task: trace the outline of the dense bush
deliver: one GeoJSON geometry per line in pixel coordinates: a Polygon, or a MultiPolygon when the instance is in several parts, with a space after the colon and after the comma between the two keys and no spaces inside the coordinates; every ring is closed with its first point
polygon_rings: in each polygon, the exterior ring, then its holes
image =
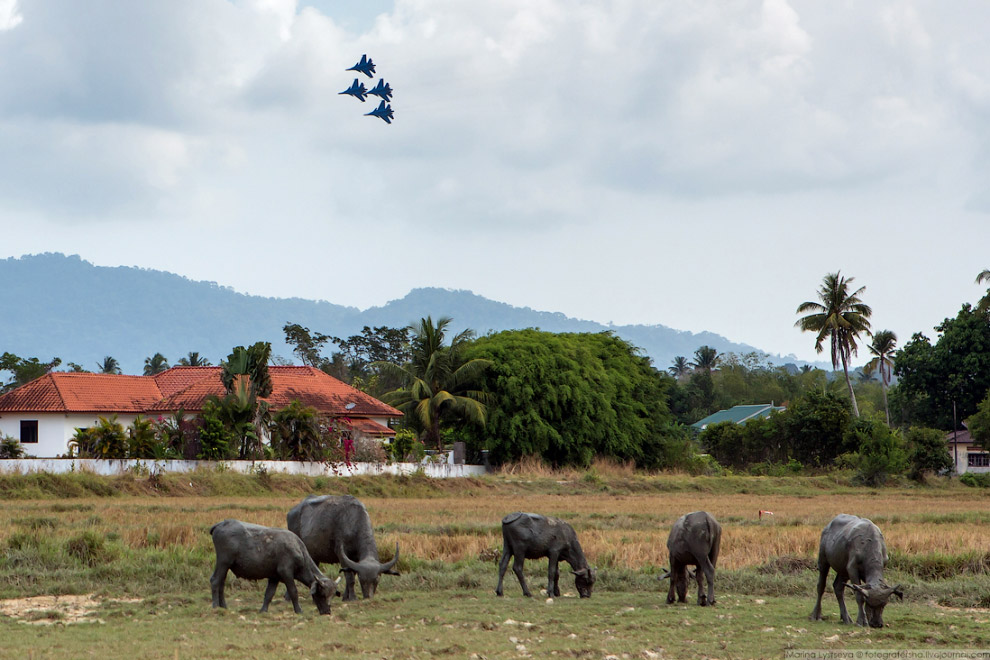
{"type": "Polygon", "coordinates": [[[912,427],[907,431],[906,440],[908,445],[910,470],[909,475],[913,480],[921,480],[926,473],[938,474],[951,469],[953,465],[953,461],[946,448],[945,433],[936,429],[917,427],[912,427]]]}
{"type": "Polygon", "coordinates": [[[0,440],[0,459],[17,459],[26,455],[21,444],[18,440],[10,436],[4,435],[0,440]]]}
{"type": "Polygon", "coordinates": [[[852,424],[847,434],[846,445],[856,447],[853,463],[857,469],[857,476],[863,483],[873,486],[883,485],[890,477],[903,474],[908,466],[908,456],[900,432],[889,428],[886,423],[877,419],[860,419],[852,424]]]}

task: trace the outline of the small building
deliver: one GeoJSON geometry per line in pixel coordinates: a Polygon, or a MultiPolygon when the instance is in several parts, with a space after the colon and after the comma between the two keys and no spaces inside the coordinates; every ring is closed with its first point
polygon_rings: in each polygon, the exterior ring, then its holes
{"type": "MultiPolygon", "coordinates": [[[[94,426],[100,417],[108,418],[115,415],[122,425],[128,426],[139,416],[156,417],[182,411],[186,414],[198,414],[210,395],[222,397],[226,392],[221,380],[221,367],[180,367],[172,368],[154,376],[141,376],[64,372],[50,373],[0,396],[0,434],[18,439],[27,453],[40,458],[50,458],[66,454],[77,429],[94,426]]],[[[268,369],[274,386],[271,395],[265,399],[274,412],[297,400],[326,416],[336,418],[355,435],[382,438],[394,437],[394,432],[388,425],[390,419],[401,417],[400,411],[315,368],[302,366],[272,366],[268,369]]]]}
{"type": "Polygon", "coordinates": [[[970,434],[969,430],[964,428],[947,434],[946,439],[949,454],[954,464],[954,470],[956,474],[962,474],[967,472],[980,473],[990,473],[990,452],[976,444],[970,434]]]}
{"type": "Polygon", "coordinates": [[[784,406],[774,406],[772,402],[768,404],[738,405],[726,410],[721,410],[698,421],[690,426],[695,432],[702,432],[710,425],[722,422],[731,422],[741,425],[753,419],[769,417],[771,413],[785,410],[784,406]]]}

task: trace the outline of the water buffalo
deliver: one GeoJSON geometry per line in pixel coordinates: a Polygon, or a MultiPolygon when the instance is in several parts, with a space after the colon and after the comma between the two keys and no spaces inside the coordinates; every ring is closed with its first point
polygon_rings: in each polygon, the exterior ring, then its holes
{"type": "Polygon", "coordinates": [[[809,618],[813,620],[821,620],[821,602],[830,568],[836,571],[833,589],[839,605],[842,623],[852,623],[844,602],[844,587],[848,586],[855,591],[858,608],[857,625],[883,628],[882,612],[892,594],[904,599],[900,585],[891,587],[884,582],[882,574],[888,559],[884,538],[878,527],[868,519],[846,514],[839,514],[824,528],[821,536],[818,561],[819,575],[816,604],[809,618]]]}
{"type": "Polygon", "coordinates": [[[697,566],[694,576],[698,586],[698,605],[703,606],[716,604],[714,593],[714,574],[720,548],[721,526],[708,512],[698,511],[683,515],[674,523],[667,540],[670,564],[670,570],[660,577],[661,580],[667,578],[671,580],[667,598],[667,603],[674,603],[676,590],[678,602],[686,602],[688,566],[697,566]],[[707,596],[703,589],[702,574],[707,581],[707,596]]]}
{"type": "Polygon", "coordinates": [[[596,578],[596,571],[589,567],[573,528],[567,523],[558,519],[537,514],[516,512],[508,515],[502,521],[503,551],[499,568],[499,577],[495,595],[503,596],[503,580],[510,558],[513,557],[513,570],[521,584],[524,596],[531,596],[523,574],[524,559],[547,557],[549,561],[547,595],[560,597],[558,563],[561,559],[569,563],[575,576],[575,586],[581,598],[589,598],[596,578]]]}
{"type": "Polygon", "coordinates": [[[339,563],[345,573],[346,584],[343,601],[355,601],[354,576],[358,576],[364,599],[373,598],[381,574],[400,575],[395,568],[399,558],[399,547],[397,542],[394,556],[390,562],[380,563],[369,515],[363,503],[350,495],[328,496],[309,496],[290,510],[287,516],[287,527],[302,539],[316,563],[339,563]]]}
{"type": "Polygon", "coordinates": [[[334,582],[321,572],[299,537],[286,529],[270,528],[231,519],[227,519],[212,526],[210,530],[216,553],[216,566],[210,581],[214,608],[227,607],[224,592],[225,580],[229,569],[239,578],[252,580],[269,579],[261,611],[266,613],[280,581],[285,584],[288,596],[296,613],[301,613],[295,579],[310,587],[310,593],[320,614],[330,614],[330,599],[339,593],[334,582]]]}

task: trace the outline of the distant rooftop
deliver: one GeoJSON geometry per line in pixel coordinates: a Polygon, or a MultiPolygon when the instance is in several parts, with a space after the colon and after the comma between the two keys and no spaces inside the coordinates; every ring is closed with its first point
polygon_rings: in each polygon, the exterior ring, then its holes
{"type": "Polygon", "coordinates": [[[732,422],[736,424],[745,424],[751,419],[768,417],[773,412],[779,412],[786,409],[781,406],[775,406],[772,403],[768,404],[738,405],[726,410],[721,410],[698,421],[690,426],[697,431],[703,431],[707,426],[722,422],[732,422]]]}

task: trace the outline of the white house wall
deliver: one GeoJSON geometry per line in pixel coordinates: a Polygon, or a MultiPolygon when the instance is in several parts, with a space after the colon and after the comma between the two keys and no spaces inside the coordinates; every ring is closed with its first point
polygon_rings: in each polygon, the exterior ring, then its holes
{"type": "MultiPolygon", "coordinates": [[[[51,458],[67,454],[69,441],[74,437],[77,428],[84,428],[96,425],[100,415],[94,414],[36,413],[28,414],[8,413],[0,416],[0,435],[4,434],[20,440],[20,424],[22,420],[38,420],[38,442],[21,445],[27,454],[40,458],[51,458]]],[[[117,421],[125,428],[133,423],[137,415],[117,415],[117,421]]]]}

